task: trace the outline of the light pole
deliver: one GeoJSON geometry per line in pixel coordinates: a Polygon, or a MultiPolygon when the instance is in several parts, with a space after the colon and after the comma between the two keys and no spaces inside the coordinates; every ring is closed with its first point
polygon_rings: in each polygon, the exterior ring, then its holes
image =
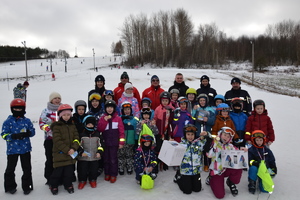
{"type": "Polygon", "coordinates": [[[217,66],[217,72],[218,70],[218,51],[219,50],[215,49],[216,53],[216,66],[217,64],[216,68],[217,66]]]}
{"type": "Polygon", "coordinates": [[[27,52],[26,41],[22,42],[21,42],[24,46],[25,51],[24,55],[25,53],[25,61],[26,75],[26,81],[28,81],[28,76],[27,63],[27,52]]]}
{"type": "Polygon", "coordinates": [[[92,49],[93,53],[93,57],[94,67],[94,72],[95,70],[95,55],[94,48],[92,49]]]}
{"type": "Polygon", "coordinates": [[[250,41],[250,42],[252,46],[252,86],[254,83],[254,68],[255,70],[254,63],[254,41],[250,41]]]}

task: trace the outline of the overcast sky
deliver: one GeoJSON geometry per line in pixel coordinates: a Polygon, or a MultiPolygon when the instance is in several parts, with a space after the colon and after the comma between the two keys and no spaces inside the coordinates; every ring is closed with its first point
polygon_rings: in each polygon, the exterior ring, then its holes
{"type": "Polygon", "coordinates": [[[46,48],[51,51],[56,51],[60,49],[66,50],[73,57],[75,54],[75,47],[79,57],[84,56],[92,57],[92,49],[94,48],[96,57],[99,56],[110,55],[110,49],[112,42],[116,42],[120,40],[120,28],[122,28],[125,18],[132,14],[136,16],[141,13],[146,14],[149,18],[152,14],[161,11],[174,11],[182,7],[188,14],[192,21],[196,31],[200,24],[208,24],[214,22],[220,30],[224,32],[229,36],[237,37],[242,35],[255,36],[264,33],[268,23],[272,25],[282,21],[290,19],[298,22],[300,19],[300,0],[104,0],[7,0],[1,0],[0,7],[0,45],[22,46],[21,41],[26,41],[27,47],[36,48],[34,47],[46,48]]]}

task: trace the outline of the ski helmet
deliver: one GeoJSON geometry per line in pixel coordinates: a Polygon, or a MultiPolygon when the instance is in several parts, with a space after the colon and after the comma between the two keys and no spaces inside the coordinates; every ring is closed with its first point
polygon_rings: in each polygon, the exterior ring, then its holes
{"type": "Polygon", "coordinates": [[[196,126],[192,124],[188,124],[184,126],[184,137],[186,140],[186,133],[189,132],[193,132],[195,135],[196,137],[197,130],[198,130],[196,126]]]}
{"type": "Polygon", "coordinates": [[[141,111],[141,118],[144,119],[143,115],[146,114],[150,115],[149,116],[150,119],[152,113],[151,108],[147,107],[148,108],[142,108],[141,111]]]}
{"type": "Polygon", "coordinates": [[[92,93],[89,97],[89,101],[91,101],[95,99],[96,100],[100,101],[101,99],[101,95],[98,93],[92,93]]]}
{"type": "Polygon", "coordinates": [[[112,108],[116,109],[116,102],[113,100],[108,100],[109,101],[106,101],[104,106],[106,107],[104,108],[110,107],[114,107],[112,108]]]}
{"type": "Polygon", "coordinates": [[[57,112],[60,117],[61,112],[65,110],[70,110],[72,113],[73,109],[69,104],[61,104],[58,108],[57,112]]]}
{"type": "Polygon", "coordinates": [[[141,105],[142,107],[143,103],[147,103],[148,105],[148,107],[150,107],[152,102],[150,98],[146,97],[144,97],[141,101],[141,105]]]}
{"type": "Polygon", "coordinates": [[[200,99],[203,98],[206,100],[205,107],[208,106],[209,100],[208,96],[206,94],[202,93],[201,95],[200,93],[197,97],[197,99],[198,103],[200,99]]]}
{"type": "Polygon", "coordinates": [[[214,97],[214,101],[218,100],[218,99],[222,100],[223,104],[225,101],[225,99],[223,95],[219,94],[218,94],[214,97]]]}
{"type": "Polygon", "coordinates": [[[224,103],[223,103],[222,103],[218,105],[216,109],[218,111],[228,111],[229,113],[230,109],[229,107],[228,104],[224,103]]]}
{"type": "Polygon", "coordinates": [[[253,105],[254,109],[257,105],[263,105],[264,109],[265,107],[265,102],[263,100],[259,99],[257,101],[256,99],[253,103],[253,105]]]}
{"type": "Polygon", "coordinates": [[[234,98],[231,100],[231,109],[236,112],[239,111],[241,112],[243,109],[243,101],[238,97],[234,98]],[[241,109],[237,110],[233,107],[241,107],[239,108],[241,109]]]}
{"type": "Polygon", "coordinates": [[[91,115],[87,115],[86,118],[85,116],[82,122],[84,126],[85,129],[89,131],[93,131],[96,129],[94,129],[96,125],[96,121],[97,122],[95,117],[91,115]],[[94,125],[94,128],[90,128],[86,126],[86,125],[90,123],[94,125]]]}
{"type": "Polygon", "coordinates": [[[165,91],[160,94],[160,99],[169,99],[170,101],[171,96],[169,92],[165,91]]]}
{"type": "Polygon", "coordinates": [[[11,108],[16,107],[24,107],[25,108],[26,107],[26,103],[23,99],[17,98],[13,100],[12,100],[10,104],[10,106],[11,108]]]}
{"type": "Polygon", "coordinates": [[[79,100],[77,101],[76,101],[74,105],[75,111],[77,114],[77,107],[80,106],[84,106],[84,112],[86,112],[87,105],[85,101],[83,100],[79,100]]]}
{"type": "Polygon", "coordinates": [[[105,79],[103,75],[99,75],[95,77],[95,82],[102,81],[104,83],[105,83],[105,79]]]}
{"type": "Polygon", "coordinates": [[[186,97],[182,96],[180,97],[179,97],[177,101],[180,103],[184,103],[188,104],[188,99],[186,97]]]}
{"type": "Polygon", "coordinates": [[[251,141],[253,145],[257,148],[263,148],[263,147],[266,143],[266,137],[264,132],[260,130],[256,130],[252,132],[251,137],[251,141]],[[258,146],[255,141],[256,138],[262,138],[263,140],[263,144],[262,146],[258,146]]]}
{"type": "Polygon", "coordinates": [[[235,133],[236,132],[229,127],[225,127],[227,126],[223,127],[218,131],[218,136],[222,143],[223,143],[222,139],[221,138],[221,134],[224,133],[229,134],[230,136],[230,140],[226,143],[230,143],[234,137],[235,133]]]}
{"type": "Polygon", "coordinates": [[[174,93],[179,95],[180,93],[178,89],[174,88],[175,89],[170,90],[170,94],[173,94],[174,93]]]}
{"type": "Polygon", "coordinates": [[[121,105],[121,109],[122,115],[125,115],[124,110],[124,108],[130,108],[131,112],[129,113],[132,114],[132,106],[130,102],[126,101],[124,101],[121,105]]]}
{"type": "Polygon", "coordinates": [[[188,88],[186,91],[186,95],[189,94],[193,94],[197,95],[197,93],[195,89],[193,88],[188,88]]]}
{"type": "Polygon", "coordinates": [[[203,82],[201,81],[205,79],[208,80],[208,83],[210,81],[209,77],[207,75],[203,75],[200,79],[200,83],[203,82]]]}

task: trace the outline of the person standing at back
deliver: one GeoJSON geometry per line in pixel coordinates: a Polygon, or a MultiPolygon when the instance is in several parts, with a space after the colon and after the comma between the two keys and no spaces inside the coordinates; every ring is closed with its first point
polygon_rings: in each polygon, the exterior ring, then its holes
{"type": "Polygon", "coordinates": [[[209,106],[215,106],[214,103],[214,98],[217,94],[216,90],[213,88],[211,88],[210,84],[210,80],[208,76],[207,75],[203,75],[200,79],[200,88],[197,89],[197,96],[199,96],[199,95],[204,93],[205,94],[209,97],[209,106]]]}
{"type": "Polygon", "coordinates": [[[240,86],[241,84],[241,82],[239,78],[235,77],[231,80],[232,89],[226,92],[225,97],[225,103],[226,103],[230,106],[233,98],[238,97],[243,101],[243,112],[248,116],[252,115],[251,114],[252,108],[252,101],[250,96],[246,90],[242,90],[240,86]]]}
{"type": "MultiPolygon", "coordinates": [[[[102,96],[105,90],[105,79],[103,75],[99,75],[95,77],[95,89],[89,91],[88,95],[88,99],[89,98],[91,94],[96,93],[97,93],[101,96],[102,96]]],[[[91,109],[92,105],[90,100],[88,100],[88,109],[91,109]]],[[[101,105],[101,102],[104,100],[101,100],[100,103],[101,105]]]]}
{"type": "Polygon", "coordinates": [[[151,78],[151,85],[150,87],[145,89],[142,94],[142,98],[143,100],[146,96],[147,97],[152,101],[151,105],[151,109],[155,110],[160,104],[160,94],[164,91],[160,86],[160,81],[157,75],[153,75],[151,78]]]}
{"type": "Polygon", "coordinates": [[[175,77],[174,84],[174,85],[169,88],[168,92],[171,92],[172,88],[173,90],[174,88],[179,90],[179,98],[180,96],[184,96],[186,95],[186,91],[189,87],[187,85],[186,86],[184,81],[183,74],[181,73],[177,73],[175,77]]]}

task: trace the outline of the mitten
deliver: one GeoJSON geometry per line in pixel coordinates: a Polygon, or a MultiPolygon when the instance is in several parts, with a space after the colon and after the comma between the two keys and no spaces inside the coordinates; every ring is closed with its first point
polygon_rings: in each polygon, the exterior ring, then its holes
{"type": "Polygon", "coordinates": [[[12,133],[11,138],[16,140],[20,140],[24,138],[23,135],[23,133],[16,133],[18,134],[13,134],[12,133]]]}
{"type": "Polygon", "coordinates": [[[25,138],[26,137],[30,137],[31,133],[30,129],[29,131],[28,129],[27,131],[22,133],[23,137],[25,138]]]}

